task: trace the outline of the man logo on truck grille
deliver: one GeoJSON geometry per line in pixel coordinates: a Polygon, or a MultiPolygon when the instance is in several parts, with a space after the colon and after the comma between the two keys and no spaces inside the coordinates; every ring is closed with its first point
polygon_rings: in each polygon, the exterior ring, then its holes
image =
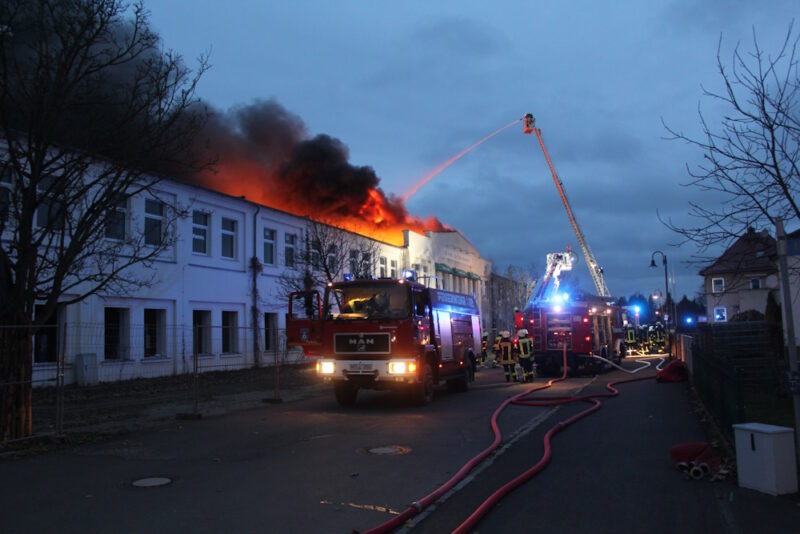
{"type": "Polygon", "coordinates": [[[334,334],[334,349],[336,354],[348,354],[369,353],[386,354],[390,353],[390,335],[387,333],[349,333],[345,334],[334,334]]]}
{"type": "Polygon", "coordinates": [[[361,352],[365,352],[367,348],[367,345],[375,345],[375,339],[371,338],[365,339],[363,333],[356,339],[351,338],[349,341],[350,345],[355,345],[356,351],[361,352]]]}

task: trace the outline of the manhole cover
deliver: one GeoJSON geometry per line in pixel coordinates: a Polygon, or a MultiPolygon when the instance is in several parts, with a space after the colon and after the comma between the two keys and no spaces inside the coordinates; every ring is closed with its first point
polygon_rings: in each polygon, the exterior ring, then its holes
{"type": "Polygon", "coordinates": [[[144,478],[133,481],[132,484],[135,487],[146,488],[150,488],[164,486],[170,484],[172,481],[172,479],[165,477],[147,477],[149,478],[144,478]]]}
{"type": "Polygon", "coordinates": [[[389,446],[383,446],[375,447],[367,449],[367,453],[375,455],[401,455],[409,453],[411,449],[407,447],[396,445],[391,445],[389,446]]]}

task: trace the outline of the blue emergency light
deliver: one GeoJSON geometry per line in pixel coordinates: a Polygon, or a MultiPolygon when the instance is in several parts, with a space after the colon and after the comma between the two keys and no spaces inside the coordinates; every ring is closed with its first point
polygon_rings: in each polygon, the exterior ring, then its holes
{"type": "Polygon", "coordinates": [[[347,273],[343,274],[343,280],[346,281],[352,281],[353,279],[353,274],[351,273],[347,273]]]}
{"type": "Polygon", "coordinates": [[[403,271],[403,278],[407,280],[414,281],[416,280],[416,275],[415,271],[410,269],[407,269],[403,271]]]}

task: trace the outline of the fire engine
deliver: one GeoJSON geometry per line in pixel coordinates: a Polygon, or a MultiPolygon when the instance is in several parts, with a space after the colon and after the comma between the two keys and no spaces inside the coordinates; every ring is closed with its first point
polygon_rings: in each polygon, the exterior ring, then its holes
{"type": "Polygon", "coordinates": [[[544,375],[557,375],[563,373],[563,353],[566,346],[568,371],[574,375],[599,372],[604,369],[605,363],[593,357],[595,355],[617,363],[626,355],[626,348],[623,336],[623,316],[619,307],[600,297],[586,296],[573,301],[566,297],[557,298],[553,300],[533,302],[520,314],[516,326],[527,329],[532,340],[537,373],[544,375]]]}
{"type": "Polygon", "coordinates": [[[287,340],[290,344],[303,347],[306,355],[318,358],[316,364],[317,373],[326,381],[332,382],[336,400],[343,406],[354,405],[359,389],[402,389],[408,391],[415,403],[423,405],[431,402],[435,385],[445,383],[456,391],[466,391],[474,379],[475,357],[480,351],[480,316],[474,297],[426,287],[413,279],[413,274],[409,273],[408,278],[348,280],[328,284],[322,297],[317,291],[291,293],[287,318],[287,340]]]}
{"type": "Polygon", "coordinates": [[[602,369],[605,364],[592,356],[597,356],[617,362],[626,355],[624,322],[623,311],[615,305],[605,282],[604,273],[589,246],[570,204],[563,185],[556,172],[545,146],[540,129],[536,127],[533,115],[529,113],[524,116],[523,130],[525,134],[535,133],[581,250],[596,290],[597,296],[587,296],[574,300],[567,295],[559,292],[559,274],[563,271],[572,269],[577,258],[568,247],[567,253],[547,254],[547,269],[540,285],[530,299],[524,311],[517,316],[517,328],[526,328],[532,338],[537,372],[544,374],[557,374],[563,371],[563,353],[565,347],[567,352],[567,365],[572,373],[595,372],[602,369]]]}

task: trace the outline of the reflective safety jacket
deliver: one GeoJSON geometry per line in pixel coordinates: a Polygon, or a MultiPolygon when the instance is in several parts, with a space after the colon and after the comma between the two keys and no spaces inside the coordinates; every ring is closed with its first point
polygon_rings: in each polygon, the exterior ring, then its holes
{"type": "Polygon", "coordinates": [[[530,358],[533,352],[532,348],[532,340],[528,337],[519,339],[519,344],[520,358],[530,358]]]}
{"type": "Polygon", "coordinates": [[[498,353],[500,349],[501,336],[496,336],[496,337],[493,344],[493,352],[498,353]]]}
{"type": "Polygon", "coordinates": [[[501,364],[513,364],[512,345],[512,341],[508,338],[502,338],[499,344],[501,356],[501,364]]]}

